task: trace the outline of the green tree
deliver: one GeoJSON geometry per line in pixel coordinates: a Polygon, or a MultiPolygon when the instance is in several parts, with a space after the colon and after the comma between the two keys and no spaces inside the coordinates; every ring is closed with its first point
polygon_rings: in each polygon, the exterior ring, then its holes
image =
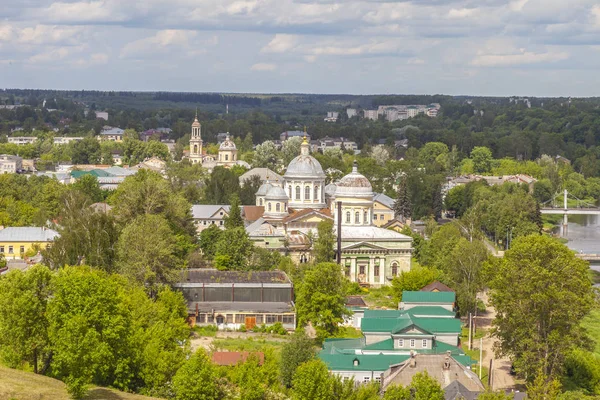
{"type": "Polygon", "coordinates": [[[588,394],[600,394],[600,361],[594,353],[581,349],[575,349],[566,357],[565,364],[565,374],[569,381],[581,388],[588,394]]]}
{"type": "Polygon", "coordinates": [[[480,146],[478,147],[474,147],[471,153],[471,158],[473,162],[474,170],[475,173],[487,173],[491,171],[491,164],[493,159],[492,154],[489,148],[480,146]]]}
{"type": "Polygon", "coordinates": [[[512,400],[514,396],[503,391],[497,391],[495,392],[487,390],[487,391],[480,393],[477,398],[479,400],[512,400]]]}
{"type": "Polygon", "coordinates": [[[101,157],[101,149],[99,141],[93,137],[87,137],[83,139],[84,140],[71,142],[71,159],[74,164],[96,164],[100,161],[101,157]]]}
{"type": "Polygon", "coordinates": [[[499,339],[498,355],[505,355],[513,358],[517,372],[533,382],[540,373],[552,379],[562,372],[565,357],[584,338],[580,322],[589,311],[593,302],[592,288],[588,275],[588,267],[585,261],[579,259],[565,246],[554,239],[544,236],[532,235],[516,239],[500,263],[496,264],[493,280],[490,285],[492,289],[491,301],[497,312],[492,333],[499,339]]]}
{"type": "Polygon", "coordinates": [[[127,312],[122,305],[122,284],[117,277],[111,277],[100,271],[82,267],[66,267],[58,272],[52,281],[52,299],[48,302],[49,338],[52,344],[53,355],[52,360],[52,373],[66,383],[68,392],[75,398],[81,398],[87,390],[87,386],[92,383],[108,385],[117,382],[125,382],[131,378],[128,336],[129,328],[127,312]]]}
{"type": "Polygon", "coordinates": [[[307,336],[303,331],[295,333],[289,341],[285,343],[281,351],[280,377],[283,384],[289,388],[292,384],[292,380],[298,367],[305,362],[314,359],[315,353],[314,341],[307,336]]]}
{"type": "Polygon", "coordinates": [[[412,398],[411,392],[409,387],[405,387],[401,385],[392,385],[387,388],[383,397],[383,400],[411,400],[412,398]]]}
{"type": "Polygon", "coordinates": [[[347,311],[345,307],[346,280],[342,275],[341,269],[339,265],[334,263],[320,263],[310,267],[305,271],[303,280],[300,284],[296,295],[296,299],[298,319],[298,326],[305,326],[310,322],[316,330],[317,334],[320,339],[333,335],[337,331],[338,327],[347,311]]]}
{"type": "Polygon", "coordinates": [[[418,373],[413,376],[410,387],[411,391],[414,392],[413,399],[416,400],[444,400],[444,392],[439,383],[426,372],[428,371],[423,371],[425,372],[418,373]]]}
{"type": "Polygon", "coordinates": [[[406,176],[403,176],[400,180],[397,193],[396,200],[394,204],[394,210],[395,216],[405,219],[410,219],[412,216],[412,206],[411,197],[406,176]]]}
{"type": "Polygon", "coordinates": [[[261,144],[257,145],[254,154],[252,165],[254,167],[265,167],[274,170],[277,165],[279,157],[277,149],[275,145],[272,141],[267,140],[261,144]]]}
{"type": "Polygon", "coordinates": [[[46,366],[50,359],[50,349],[47,332],[48,324],[46,313],[50,289],[51,273],[47,268],[39,265],[31,268],[25,273],[17,270],[12,271],[0,279],[0,355],[5,363],[10,367],[15,368],[22,367],[25,362],[32,366],[36,374],[40,365],[46,366]]]}
{"type": "Polygon", "coordinates": [[[76,190],[89,197],[92,203],[101,202],[104,198],[104,194],[102,190],[99,185],[98,180],[95,176],[88,174],[84,175],[74,183],[73,183],[71,187],[76,190]]]}
{"type": "Polygon", "coordinates": [[[215,167],[212,172],[209,178],[205,180],[204,200],[202,201],[206,204],[228,204],[233,194],[239,195],[240,189],[239,180],[236,174],[229,169],[222,167],[215,167]]]}
{"type": "Polygon", "coordinates": [[[214,367],[203,349],[199,349],[179,370],[173,378],[173,389],[175,393],[175,399],[180,400],[219,400],[224,397],[224,393],[217,380],[217,375],[214,367]]]}
{"type": "Polygon", "coordinates": [[[202,230],[200,234],[199,245],[201,249],[203,254],[207,259],[212,260],[216,252],[217,244],[221,235],[223,231],[215,224],[210,224],[208,228],[202,230]]]}
{"type": "Polygon", "coordinates": [[[85,264],[110,272],[114,272],[116,254],[115,249],[118,238],[118,233],[115,221],[111,214],[91,208],[89,199],[79,192],[72,190],[64,195],[62,209],[59,215],[61,223],[57,228],[60,236],[55,239],[52,245],[42,252],[46,264],[54,269],[68,265],[80,265],[85,264]]]}
{"type": "Polygon", "coordinates": [[[218,269],[225,270],[248,270],[249,260],[252,254],[254,245],[247,235],[245,228],[240,227],[225,230],[220,236],[215,248],[215,265],[218,269]]]}
{"type": "Polygon", "coordinates": [[[292,399],[300,400],[333,400],[332,381],[326,366],[321,360],[313,359],[302,364],[297,368],[292,381],[293,393],[292,399]]]}
{"type": "Polygon", "coordinates": [[[292,160],[300,154],[300,150],[303,139],[300,137],[293,137],[283,142],[281,150],[284,165],[288,165],[292,160]]]}
{"type": "Polygon", "coordinates": [[[333,221],[329,220],[324,220],[319,223],[317,227],[318,235],[314,244],[315,260],[317,263],[333,261],[336,253],[335,247],[336,241],[336,237],[333,231],[333,221]]]}
{"type": "Polygon", "coordinates": [[[159,285],[175,283],[179,279],[183,263],[176,255],[176,238],[165,218],[159,215],[141,215],[134,220],[124,228],[117,244],[118,267],[120,272],[134,281],[145,286],[150,293],[155,293],[159,285]]]}
{"type": "Polygon", "coordinates": [[[441,278],[441,271],[434,268],[431,268],[419,266],[414,266],[408,271],[403,271],[397,276],[392,279],[392,289],[394,296],[394,300],[399,303],[402,299],[402,295],[403,291],[418,291],[425,286],[441,278]]]}
{"type": "Polygon", "coordinates": [[[230,210],[229,215],[224,218],[224,225],[226,229],[231,229],[235,228],[244,227],[244,222],[241,215],[240,199],[237,194],[232,194],[230,201],[230,210]]]}
{"type": "Polygon", "coordinates": [[[483,275],[483,264],[488,258],[488,251],[484,244],[479,240],[470,241],[461,237],[454,247],[450,257],[455,261],[451,264],[447,264],[444,269],[451,285],[456,292],[458,307],[461,315],[466,315],[470,312],[474,313],[477,305],[476,296],[479,291],[483,289],[484,282],[483,275]]]}

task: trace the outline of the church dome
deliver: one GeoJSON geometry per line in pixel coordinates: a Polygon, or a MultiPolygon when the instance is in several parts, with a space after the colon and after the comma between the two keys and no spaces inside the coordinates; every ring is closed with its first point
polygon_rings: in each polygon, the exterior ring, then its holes
{"type": "Polygon", "coordinates": [[[273,185],[271,183],[267,182],[261,185],[256,193],[256,196],[265,196],[271,187],[273,187],[273,185]]]}
{"type": "Polygon", "coordinates": [[[336,192],[337,185],[333,183],[329,183],[331,184],[326,185],[324,190],[326,196],[331,196],[335,195],[335,190],[336,192]]]}
{"type": "Polygon", "coordinates": [[[338,197],[373,197],[373,189],[368,179],[357,171],[357,164],[355,160],[351,173],[343,177],[336,185],[335,196],[338,197]]]}
{"type": "Polygon", "coordinates": [[[288,200],[288,197],[284,190],[281,186],[275,185],[271,185],[271,187],[267,192],[265,196],[265,199],[272,200],[288,200]]]}
{"type": "Polygon", "coordinates": [[[200,127],[200,124],[197,118],[197,116],[196,116],[193,123],[192,122],[192,127],[200,127]]]}
{"type": "Polygon", "coordinates": [[[301,154],[293,159],[288,166],[284,178],[287,180],[295,178],[325,178],[325,174],[320,163],[313,157],[309,153],[309,145],[305,139],[301,146],[301,154]]]}
{"type": "Polygon", "coordinates": [[[219,149],[220,151],[224,151],[237,150],[235,143],[230,139],[229,135],[227,135],[225,140],[221,143],[219,149]]]}

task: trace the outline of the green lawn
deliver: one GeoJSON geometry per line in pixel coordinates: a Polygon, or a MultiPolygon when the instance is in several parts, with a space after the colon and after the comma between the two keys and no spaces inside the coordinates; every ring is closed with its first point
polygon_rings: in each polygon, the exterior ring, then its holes
{"type": "Polygon", "coordinates": [[[398,304],[393,298],[391,287],[385,286],[381,288],[369,288],[367,293],[362,297],[370,308],[385,308],[396,309],[398,308],[398,304]]]}
{"type": "Polygon", "coordinates": [[[591,338],[594,340],[595,344],[594,353],[600,357],[600,308],[594,308],[590,313],[583,321],[582,324],[591,338]]]}
{"type": "Polygon", "coordinates": [[[232,338],[216,339],[212,342],[212,346],[217,350],[242,351],[264,351],[269,348],[274,350],[279,351],[288,339],[282,336],[281,339],[275,340],[271,340],[263,338],[232,338]]]}

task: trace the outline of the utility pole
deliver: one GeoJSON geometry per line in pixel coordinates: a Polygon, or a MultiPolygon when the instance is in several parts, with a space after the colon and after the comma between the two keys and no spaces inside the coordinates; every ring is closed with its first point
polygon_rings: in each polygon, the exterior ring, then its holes
{"type": "Polygon", "coordinates": [[[468,346],[469,350],[472,350],[472,313],[469,313],[469,329],[468,346]]]}
{"type": "Polygon", "coordinates": [[[482,377],[482,367],[483,369],[482,360],[482,356],[483,350],[482,352],[483,346],[483,338],[480,338],[480,352],[479,375],[480,381],[482,377]]]}
{"type": "Polygon", "coordinates": [[[342,215],[341,217],[342,209],[342,203],[341,201],[337,201],[337,261],[340,266],[341,264],[341,252],[342,244],[341,246],[342,240],[342,226],[341,221],[342,215]]]}

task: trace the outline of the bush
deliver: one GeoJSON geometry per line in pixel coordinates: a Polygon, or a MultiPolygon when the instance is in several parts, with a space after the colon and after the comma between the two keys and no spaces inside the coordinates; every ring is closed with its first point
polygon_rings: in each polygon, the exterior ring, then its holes
{"type": "Polygon", "coordinates": [[[239,329],[240,332],[247,332],[247,330],[245,324],[242,324],[239,329]]]}
{"type": "Polygon", "coordinates": [[[580,349],[576,349],[569,354],[565,361],[565,371],[567,378],[569,378],[571,382],[590,394],[600,394],[600,362],[595,355],[586,351],[580,349]]]}

